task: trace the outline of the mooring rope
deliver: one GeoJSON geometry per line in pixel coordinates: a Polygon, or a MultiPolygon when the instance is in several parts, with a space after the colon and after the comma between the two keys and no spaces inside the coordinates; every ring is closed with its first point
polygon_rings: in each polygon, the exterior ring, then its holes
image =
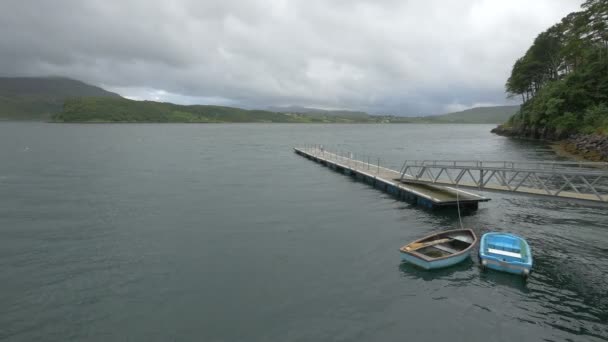
{"type": "Polygon", "coordinates": [[[462,221],[460,208],[459,199],[459,194],[458,183],[456,183],[456,191],[457,203],[457,207],[458,217],[461,230],[462,229],[464,229],[462,221]]]}

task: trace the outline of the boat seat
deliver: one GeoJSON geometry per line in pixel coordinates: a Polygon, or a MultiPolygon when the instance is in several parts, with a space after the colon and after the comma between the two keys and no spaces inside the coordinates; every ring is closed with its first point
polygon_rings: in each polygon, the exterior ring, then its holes
{"type": "Polygon", "coordinates": [[[437,244],[439,245],[435,245],[434,247],[441,250],[452,254],[456,254],[457,253],[461,251],[457,250],[451,248],[447,246],[442,244],[437,244]]]}
{"type": "Polygon", "coordinates": [[[470,244],[472,243],[470,242],[472,241],[463,239],[456,237],[450,237],[451,239],[465,243],[470,244]]]}
{"type": "Polygon", "coordinates": [[[519,253],[517,253],[506,251],[496,249],[488,248],[488,251],[489,253],[501,255],[508,256],[516,258],[522,258],[522,255],[519,253]]]}

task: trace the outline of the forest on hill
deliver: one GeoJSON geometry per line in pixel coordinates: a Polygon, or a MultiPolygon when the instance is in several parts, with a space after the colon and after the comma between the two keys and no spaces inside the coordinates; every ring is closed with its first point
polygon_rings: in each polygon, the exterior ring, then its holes
{"type": "Polygon", "coordinates": [[[512,97],[520,97],[523,103],[521,110],[499,129],[498,133],[549,139],[562,139],[576,133],[608,135],[608,0],[587,0],[582,5],[582,10],[571,13],[557,23],[538,35],[524,55],[515,62],[511,74],[506,83],[507,94],[512,97]]]}

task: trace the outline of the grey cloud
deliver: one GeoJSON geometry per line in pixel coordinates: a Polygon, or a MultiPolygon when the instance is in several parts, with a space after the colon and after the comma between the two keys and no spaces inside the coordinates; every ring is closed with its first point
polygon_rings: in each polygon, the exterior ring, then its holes
{"type": "Polygon", "coordinates": [[[4,0],[0,14],[0,75],[63,75],[102,85],[132,98],[174,101],[185,103],[204,102],[250,107],[263,107],[277,105],[296,105],[341,108],[407,115],[438,113],[450,108],[462,108],[478,103],[505,103],[503,86],[512,64],[527,48],[537,34],[579,6],[580,1],[568,0],[511,1],[507,2],[490,0],[430,1],[365,0],[353,1],[220,0],[128,1],[46,1],[4,0]]]}

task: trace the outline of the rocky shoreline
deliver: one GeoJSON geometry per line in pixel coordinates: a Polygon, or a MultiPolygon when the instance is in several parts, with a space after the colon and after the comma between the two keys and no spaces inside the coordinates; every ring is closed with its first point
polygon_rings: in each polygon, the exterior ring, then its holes
{"type": "Polygon", "coordinates": [[[583,158],[590,161],[608,161],[608,136],[592,134],[573,134],[568,132],[558,131],[553,129],[530,127],[519,128],[505,127],[501,125],[490,131],[498,135],[520,138],[526,138],[551,141],[557,142],[563,150],[569,153],[583,158]]]}

